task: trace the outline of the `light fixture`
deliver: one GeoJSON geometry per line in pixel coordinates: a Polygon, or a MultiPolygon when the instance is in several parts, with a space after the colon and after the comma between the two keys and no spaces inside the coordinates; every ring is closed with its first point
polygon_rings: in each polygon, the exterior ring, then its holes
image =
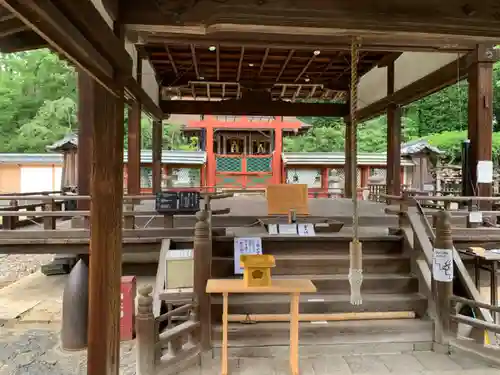
{"type": "Polygon", "coordinates": [[[204,77],[202,76],[199,77],[200,80],[204,80],[204,77]]]}
{"type": "Polygon", "coordinates": [[[208,50],[212,52],[216,50],[216,46],[212,46],[214,45],[211,46],[207,49],[210,49],[208,50]]]}
{"type": "Polygon", "coordinates": [[[309,82],[310,80],[311,79],[307,77],[303,80],[305,80],[305,82],[309,82]]]}
{"type": "Polygon", "coordinates": [[[322,52],[319,50],[314,50],[313,54],[316,56],[317,56],[322,52]]]}
{"type": "Polygon", "coordinates": [[[253,67],[255,65],[252,63],[247,64],[251,67],[253,67]]]}

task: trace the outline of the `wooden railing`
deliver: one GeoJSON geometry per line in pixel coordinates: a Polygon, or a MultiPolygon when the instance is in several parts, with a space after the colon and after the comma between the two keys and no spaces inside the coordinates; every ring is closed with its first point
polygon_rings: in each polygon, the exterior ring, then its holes
{"type": "Polygon", "coordinates": [[[52,219],[45,220],[39,215],[41,211],[61,211],[65,199],[55,199],[53,195],[58,195],[67,199],[64,191],[41,191],[41,192],[6,194],[0,194],[0,201],[9,201],[8,205],[0,205],[0,228],[12,230],[21,227],[44,221],[44,227],[50,229],[52,219]],[[31,199],[34,195],[38,199],[31,199]],[[11,214],[16,211],[19,214],[11,214]],[[35,204],[34,201],[40,201],[35,204]],[[31,203],[24,203],[26,202],[33,202],[31,203]]]}
{"type": "Polygon", "coordinates": [[[173,371],[176,366],[180,369],[189,364],[189,359],[195,359],[200,352],[200,347],[198,343],[198,334],[200,323],[196,315],[196,305],[191,303],[183,305],[175,309],[155,317],[153,313],[153,299],[152,295],[153,289],[150,285],[139,290],[138,307],[136,318],[136,346],[137,350],[136,369],[137,375],[155,375],[165,370],[173,371]],[[167,323],[172,317],[181,314],[187,315],[187,320],[181,324],[175,325],[167,323]]]}
{"type": "MultiPolygon", "coordinates": [[[[168,287],[166,283],[166,270],[165,257],[170,245],[170,240],[163,240],[154,291],[150,285],[139,290],[138,313],[136,317],[137,353],[137,375],[155,375],[167,369],[172,372],[179,371],[196,361],[202,350],[209,350],[211,346],[211,308],[210,297],[204,290],[211,273],[212,243],[211,213],[208,201],[206,206],[196,214],[195,234],[193,254],[194,268],[194,284],[190,295],[191,301],[187,303],[175,303],[163,294],[168,287]],[[162,313],[161,308],[162,303],[175,307],[162,313]],[[179,319],[184,313],[186,319],[179,319]],[[172,322],[175,316],[178,324],[172,322]]],[[[221,196],[212,196],[212,199],[217,199],[221,196]]]]}
{"type": "MultiPolygon", "coordinates": [[[[421,292],[427,295],[433,306],[435,325],[435,341],[439,344],[449,345],[452,337],[457,335],[450,326],[450,321],[463,323],[487,332],[490,342],[495,343],[496,338],[495,334],[500,328],[495,322],[490,311],[499,312],[500,308],[484,303],[477,288],[464,264],[460,255],[453,245],[451,222],[451,212],[444,210],[433,213],[433,226],[429,221],[419,201],[430,199],[428,196],[414,195],[416,193],[409,191],[405,191],[400,196],[382,195],[383,199],[400,204],[397,212],[400,218],[398,230],[404,235],[405,243],[411,250],[414,261],[412,266],[420,279],[422,288],[421,292]],[[435,248],[448,249],[452,252],[455,271],[462,288],[466,295],[465,297],[452,296],[452,283],[445,283],[437,282],[432,278],[433,252],[435,248]],[[465,303],[477,309],[477,318],[466,317],[452,312],[450,308],[450,301],[465,303]]],[[[487,197],[440,197],[449,201],[467,201],[472,199],[487,200],[495,200],[499,198],[487,197]]]]}

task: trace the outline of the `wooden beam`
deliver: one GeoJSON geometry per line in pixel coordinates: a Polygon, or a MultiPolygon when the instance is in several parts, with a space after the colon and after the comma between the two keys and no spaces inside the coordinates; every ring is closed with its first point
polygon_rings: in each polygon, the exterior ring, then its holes
{"type": "Polygon", "coordinates": [[[165,47],[169,61],[176,76],[176,78],[179,74],[176,64],[170,52],[169,46],[166,44],[165,43],[165,47]]]}
{"type": "Polygon", "coordinates": [[[219,82],[220,78],[220,45],[217,45],[216,48],[216,73],[217,79],[219,82]]]}
{"type": "Polygon", "coordinates": [[[49,0],[2,0],[2,4],[12,12],[50,44],[55,49],[63,54],[78,66],[106,85],[106,87],[113,87],[111,78],[112,74],[112,68],[108,61],[101,55],[87,39],[60,10],[49,0]]]}
{"type": "Polygon", "coordinates": [[[0,39],[0,51],[4,53],[11,53],[41,48],[46,46],[47,42],[36,33],[28,28],[28,30],[26,31],[19,32],[13,35],[5,36],[0,39]]]}
{"type": "Polygon", "coordinates": [[[155,119],[163,119],[163,113],[160,108],[153,100],[144,90],[138,82],[131,76],[126,79],[126,92],[138,101],[140,101],[143,106],[143,110],[151,115],[155,119]]]}
{"type": "Polygon", "coordinates": [[[264,55],[261,62],[258,75],[260,78],[260,74],[261,75],[268,57],[270,49],[268,48],[266,48],[264,54],[264,55]]]}
{"type": "Polygon", "coordinates": [[[314,33],[324,35],[331,43],[331,38],[340,34],[347,35],[355,34],[364,39],[379,40],[395,39],[418,33],[420,38],[441,38],[444,42],[455,37],[482,42],[486,40],[498,41],[500,37],[500,22],[496,16],[495,2],[481,3],[476,14],[471,16],[460,10],[458,2],[398,2],[397,7],[391,8],[391,17],[387,20],[387,12],[383,11],[381,5],[369,0],[359,0],[355,6],[348,0],[325,1],[321,0],[310,0],[306,2],[290,1],[268,1],[257,4],[243,0],[235,0],[230,2],[217,3],[205,1],[199,1],[200,6],[206,6],[205,11],[184,9],[184,14],[176,13],[177,8],[173,5],[164,8],[164,14],[148,2],[127,2],[123,15],[127,24],[144,25],[159,25],[153,31],[166,30],[170,27],[189,22],[189,26],[200,25],[210,16],[212,29],[219,33],[223,31],[235,33],[251,30],[255,33],[267,31],[271,33],[301,36],[314,33]],[[221,20],[220,25],[215,22],[221,20]]]}
{"type": "Polygon", "coordinates": [[[237,71],[236,81],[238,82],[240,81],[242,65],[244,58],[245,51],[245,47],[241,47],[240,59],[239,60],[237,71]]]}
{"type": "Polygon", "coordinates": [[[294,82],[298,82],[298,81],[307,70],[312,62],[315,60],[316,56],[316,54],[313,54],[301,71],[297,77],[295,78],[294,82]]]}
{"type": "Polygon", "coordinates": [[[330,103],[293,103],[281,101],[251,101],[243,99],[239,100],[211,101],[195,101],[167,100],[161,101],[160,107],[165,114],[201,114],[224,115],[249,115],[272,116],[320,116],[343,117],[349,114],[349,108],[346,104],[330,103]]]}
{"type": "Polygon", "coordinates": [[[284,72],[293,55],[295,52],[294,48],[293,50],[292,48],[289,52],[287,57],[277,77],[276,78],[276,82],[279,82],[279,80],[284,72]]]}
{"type": "Polygon", "coordinates": [[[124,135],[123,116],[123,93],[118,99],[97,84],[93,99],[97,119],[92,123],[93,163],[91,185],[92,207],[90,219],[91,225],[89,281],[89,313],[87,370],[89,374],[118,375],[119,371],[120,284],[121,270],[122,240],[123,171],[123,139],[124,135]]]}
{"type": "Polygon", "coordinates": [[[200,76],[197,59],[196,52],[196,50],[194,44],[190,44],[190,48],[192,57],[192,61],[196,76],[198,80],[200,80],[200,76]]]}
{"type": "Polygon", "coordinates": [[[24,31],[29,30],[29,27],[23,22],[20,19],[16,18],[12,18],[7,20],[3,21],[0,22],[0,38],[1,38],[24,31]]]}
{"type": "Polygon", "coordinates": [[[65,1],[61,0],[51,0],[57,6],[58,6],[77,28],[81,30],[85,30],[85,34],[93,46],[120,72],[125,75],[131,75],[133,66],[132,59],[125,49],[123,44],[117,36],[115,36],[112,30],[96,8],[92,0],[65,1]]]}
{"type": "Polygon", "coordinates": [[[386,54],[381,60],[377,61],[379,62],[375,65],[380,68],[382,67],[386,67],[395,62],[402,54],[402,52],[393,52],[386,54]]]}
{"type": "Polygon", "coordinates": [[[410,84],[388,96],[358,110],[358,115],[359,121],[364,121],[377,116],[383,114],[391,103],[401,106],[406,105],[421,98],[431,94],[457,82],[457,80],[463,79],[467,75],[467,71],[469,64],[469,57],[466,55],[459,59],[450,63],[430,74],[410,84]]]}

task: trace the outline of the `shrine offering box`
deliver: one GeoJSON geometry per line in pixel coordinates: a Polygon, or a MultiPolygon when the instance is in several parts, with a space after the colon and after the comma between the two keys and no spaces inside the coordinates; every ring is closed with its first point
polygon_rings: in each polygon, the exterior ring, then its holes
{"type": "Polygon", "coordinates": [[[271,268],[275,266],[275,258],[271,255],[241,255],[240,261],[244,269],[244,282],[246,287],[267,287],[271,285],[271,268]]]}

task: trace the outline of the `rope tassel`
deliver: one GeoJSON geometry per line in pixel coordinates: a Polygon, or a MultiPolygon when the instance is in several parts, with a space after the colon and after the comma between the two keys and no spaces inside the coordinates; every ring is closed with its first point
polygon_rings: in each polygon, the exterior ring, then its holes
{"type": "Polygon", "coordinates": [[[353,214],[353,239],[350,245],[350,268],[348,277],[351,291],[351,305],[362,305],[361,287],[363,281],[362,258],[362,245],[358,239],[359,225],[359,212],[357,192],[357,110],[358,70],[357,72],[359,54],[357,41],[354,38],[351,45],[351,76],[350,99],[350,114],[351,128],[350,126],[352,147],[350,147],[351,157],[351,163],[350,168],[352,192],[353,214]]]}

